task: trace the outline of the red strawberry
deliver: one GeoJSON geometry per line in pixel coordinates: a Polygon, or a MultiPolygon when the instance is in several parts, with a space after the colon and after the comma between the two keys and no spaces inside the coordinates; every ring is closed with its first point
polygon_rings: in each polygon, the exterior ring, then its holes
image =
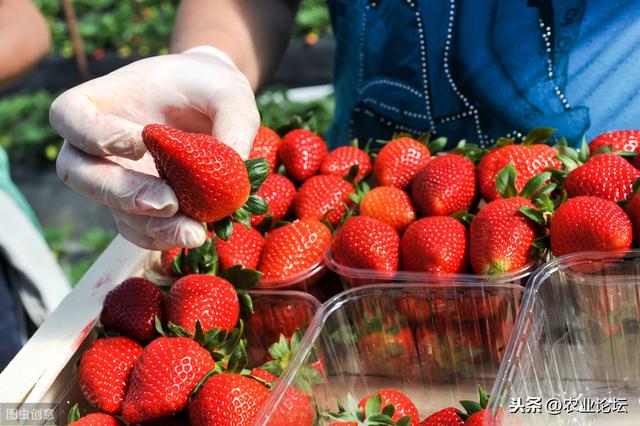
{"type": "Polygon", "coordinates": [[[91,413],[93,414],[86,415],[75,421],[68,423],[68,426],[123,426],[123,423],[116,418],[110,415],[102,413],[91,413]]]}
{"type": "Polygon", "coordinates": [[[227,242],[216,237],[215,244],[220,264],[220,269],[224,270],[235,265],[241,265],[245,268],[255,269],[257,267],[264,243],[264,238],[259,232],[252,228],[248,228],[242,224],[234,223],[233,231],[227,242]]]}
{"type": "Polygon", "coordinates": [[[175,247],[170,249],[164,250],[161,251],[160,262],[160,267],[163,273],[168,276],[177,277],[178,275],[173,268],[173,263],[176,257],[180,255],[182,251],[183,247],[175,247]]]}
{"type": "Polygon", "coordinates": [[[516,170],[516,180],[515,184],[518,193],[520,193],[528,181],[534,176],[545,171],[549,168],[558,169],[561,167],[561,162],[554,157],[559,154],[555,149],[546,145],[538,144],[526,146],[524,145],[511,145],[500,147],[490,152],[484,156],[478,165],[477,172],[480,192],[483,198],[487,201],[492,201],[500,197],[496,188],[496,178],[499,172],[510,163],[513,163],[516,170]]]}
{"type": "Polygon", "coordinates": [[[448,216],[433,216],[418,220],[408,227],[401,240],[400,245],[402,269],[412,271],[420,271],[438,274],[443,273],[460,273],[465,272],[467,265],[467,231],[465,226],[457,220],[448,216]]]}
{"type": "Polygon", "coordinates": [[[480,210],[471,223],[469,237],[469,250],[471,265],[476,274],[501,274],[516,270],[524,267],[533,260],[532,250],[534,241],[540,232],[538,226],[532,221],[520,213],[519,209],[524,206],[534,208],[533,204],[529,200],[519,197],[500,199],[490,202],[487,206],[480,210]]]}
{"type": "Polygon", "coordinates": [[[640,177],[640,172],[627,161],[623,158],[615,154],[600,154],[593,157],[584,164],[574,169],[568,174],[564,183],[564,187],[569,197],[584,196],[593,196],[616,202],[630,199],[633,194],[632,185],[634,181],[640,177]]]}
{"type": "Polygon", "coordinates": [[[179,415],[174,415],[172,416],[167,416],[158,418],[145,422],[140,423],[139,426],[189,426],[189,423],[179,415]]]}
{"type": "Polygon", "coordinates": [[[589,144],[589,148],[591,155],[595,155],[597,151],[604,147],[610,146],[613,152],[623,151],[628,152],[636,152],[640,151],[640,130],[620,130],[618,131],[613,131],[602,134],[594,138],[589,144]]]}
{"type": "Polygon", "coordinates": [[[464,424],[466,425],[477,426],[483,426],[484,424],[485,411],[484,409],[482,410],[477,412],[469,417],[464,424]]]}
{"type": "Polygon", "coordinates": [[[306,301],[293,299],[287,300],[282,300],[282,298],[270,298],[266,296],[257,299],[254,304],[254,312],[249,321],[247,328],[247,334],[250,341],[256,340],[266,343],[276,341],[281,334],[288,335],[292,335],[296,330],[304,328],[309,322],[313,315],[306,301]]]}
{"type": "Polygon", "coordinates": [[[431,415],[418,424],[418,426],[460,426],[465,424],[458,413],[458,409],[450,407],[439,411],[431,415]]]}
{"type": "Polygon", "coordinates": [[[78,383],[85,399],[95,407],[102,411],[113,414],[120,412],[130,374],[132,369],[143,349],[139,343],[125,337],[116,336],[97,340],[82,354],[77,370],[77,377],[78,383]]]}
{"type": "Polygon", "coordinates": [[[359,214],[370,217],[381,221],[393,226],[400,235],[416,218],[416,214],[415,209],[408,195],[402,190],[394,186],[380,186],[373,189],[364,195],[359,206],[359,214]]]}
{"type": "Polygon", "coordinates": [[[347,220],[337,232],[331,245],[332,254],[335,261],[342,265],[354,268],[371,269],[382,271],[395,271],[398,267],[400,238],[392,226],[378,220],[365,216],[356,216],[347,220]]]}
{"type": "Polygon", "coordinates": [[[430,153],[428,148],[422,143],[409,137],[401,137],[388,142],[380,151],[374,164],[374,172],[377,183],[382,186],[392,185],[402,189],[406,188],[411,182],[414,177],[419,171],[430,159],[430,153]]]}
{"type": "Polygon", "coordinates": [[[325,159],[321,166],[320,172],[324,175],[335,175],[340,177],[344,177],[348,175],[352,167],[358,165],[358,172],[355,178],[355,183],[371,172],[372,166],[369,155],[365,151],[354,146],[342,146],[330,152],[325,159]]]}
{"type": "Polygon", "coordinates": [[[358,403],[359,408],[364,408],[368,399],[375,395],[380,395],[382,399],[382,408],[390,404],[394,406],[395,410],[391,420],[397,421],[406,416],[411,416],[411,425],[416,426],[419,422],[419,417],[417,408],[413,402],[404,394],[398,390],[390,389],[383,389],[367,396],[358,403]]]}
{"type": "Polygon", "coordinates": [[[159,337],[147,345],[140,356],[131,373],[129,385],[122,408],[122,415],[125,420],[132,423],[145,421],[155,418],[174,414],[186,408],[190,393],[195,387],[215,365],[210,353],[193,340],[185,337],[159,337]]]}
{"type": "MultiPolygon", "coordinates": [[[[186,258],[186,256],[189,252],[188,248],[175,247],[161,251],[160,260],[160,267],[162,272],[166,275],[172,277],[177,277],[190,274],[191,273],[206,273],[211,271],[207,268],[212,268],[212,265],[207,265],[199,263],[198,266],[204,268],[205,270],[198,269],[192,272],[190,269],[189,263],[186,258]],[[179,274],[174,270],[173,265],[175,260],[182,252],[184,250],[185,257],[181,259],[179,266],[181,273],[179,274]]],[[[200,250],[208,246],[209,250],[203,250],[209,252],[210,251],[209,241],[205,241],[201,247],[192,250],[200,250]]],[[[212,231],[207,230],[207,238],[211,239],[213,234],[212,231]]]]}
{"type": "Polygon", "coordinates": [[[167,320],[181,327],[192,335],[195,331],[196,320],[199,320],[205,333],[214,328],[219,328],[230,330],[234,328],[239,318],[239,302],[234,286],[224,279],[213,275],[204,275],[192,274],[179,279],[171,288],[165,301],[165,312],[167,320]]]}
{"type": "Polygon", "coordinates": [[[285,219],[291,211],[296,195],[296,189],[293,183],[287,177],[277,174],[269,174],[256,194],[262,197],[267,204],[269,208],[268,212],[264,215],[256,216],[251,216],[251,225],[256,226],[260,224],[266,215],[271,215],[273,222],[276,222],[285,219]]]}
{"type": "Polygon", "coordinates": [[[144,343],[157,336],[154,320],[156,316],[162,320],[162,305],[163,295],[158,287],[144,278],[134,277],[124,281],[117,287],[108,293],[105,299],[101,316],[101,322],[104,328],[114,330],[125,336],[144,343]]]}
{"type": "Polygon", "coordinates": [[[391,377],[414,377],[418,374],[417,367],[417,354],[413,334],[410,328],[393,323],[388,322],[384,324],[380,324],[364,335],[360,336],[358,347],[363,370],[368,374],[391,377]]]}
{"type": "Polygon", "coordinates": [[[226,217],[243,206],[249,196],[251,187],[247,170],[244,162],[237,152],[217,139],[209,135],[182,132],[163,125],[153,124],[144,127],[142,134],[145,145],[154,159],[160,177],[166,179],[176,194],[182,213],[201,222],[214,222],[226,217]]]}
{"type": "Polygon", "coordinates": [[[627,205],[625,210],[632,223],[634,236],[633,236],[636,246],[640,245],[640,194],[635,194],[627,205]]]}
{"type": "MultiPolygon", "coordinates": [[[[310,398],[296,388],[291,386],[286,391],[278,406],[278,410],[274,414],[269,422],[269,426],[312,426],[314,418],[314,410],[310,398]]],[[[260,368],[254,368],[250,374],[267,382],[275,382],[278,378],[267,371],[260,368]]]]}
{"type": "Polygon", "coordinates": [[[299,220],[271,231],[267,235],[258,270],[264,273],[263,279],[286,278],[301,272],[318,263],[329,246],[331,239],[331,232],[325,225],[316,220],[299,220]]]}
{"type": "MultiPolygon", "coordinates": [[[[484,355],[483,349],[487,346],[483,342],[483,338],[477,318],[474,322],[461,322],[459,318],[454,315],[445,320],[435,318],[431,321],[419,323],[415,329],[416,345],[422,368],[422,375],[429,380],[441,381],[448,377],[463,375],[471,367],[475,366],[478,358],[484,355]]],[[[473,300],[469,305],[478,302],[473,300]]]]}
{"type": "Polygon", "coordinates": [[[434,158],[421,169],[413,181],[411,190],[411,197],[418,211],[425,216],[447,216],[458,211],[470,209],[476,197],[476,177],[475,166],[471,160],[460,155],[449,154],[434,158]]]}
{"type": "Polygon", "coordinates": [[[558,208],[551,220],[550,233],[552,251],[554,255],[559,256],[580,251],[596,250],[611,251],[628,249],[631,245],[633,232],[631,222],[622,208],[614,202],[591,196],[580,196],[568,200],[558,208]]]}
{"type": "Polygon", "coordinates": [[[312,177],[302,184],[295,199],[295,212],[298,218],[303,219],[310,219],[321,220],[326,216],[327,221],[333,225],[337,225],[346,212],[346,207],[353,203],[349,196],[354,193],[353,187],[346,181],[340,177],[332,175],[318,175],[312,177]]]}
{"type": "Polygon", "coordinates": [[[273,130],[267,127],[260,127],[253,141],[252,148],[249,155],[250,159],[264,158],[269,165],[269,169],[271,173],[274,173],[278,165],[278,150],[282,141],[279,135],[273,130]]]}
{"type": "Polygon", "coordinates": [[[292,131],[285,135],[279,150],[279,158],[286,168],[287,174],[297,181],[301,182],[317,174],[323,162],[327,155],[328,150],[324,140],[314,133],[310,131],[302,129],[292,131]]]}
{"type": "Polygon", "coordinates": [[[213,376],[206,381],[194,396],[189,405],[189,415],[190,423],[194,426],[251,426],[260,409],[269,395],[268,388],[255,379],[232,373],[221,373],[213,376]]]}

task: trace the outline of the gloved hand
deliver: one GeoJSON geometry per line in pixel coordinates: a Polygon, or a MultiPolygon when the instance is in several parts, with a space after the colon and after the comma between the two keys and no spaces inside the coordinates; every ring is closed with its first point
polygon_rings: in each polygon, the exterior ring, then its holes
{"type": "Polygon", "coordinates": [[[65,140],[57,161],[58,176],[69,186],[81,194],[113,209],[119,231],[125,238],[142,247],[152,249],[163,249],[175,246],[196,247],[204,242],[205,232],[202,224],[179,213],[176,195],[170,187],[158,177],[153,161],[142,142],[141,133],[143,126],[150,123],[162,123],[190,132],[209,133],[231,146],[245,159],[248,155],[260,120],[252,90],[248,81],[225,54],[211,47],[197,47],[183,53],[149,58],[135,62],[112,73],[66,91],[53,102],[50,112],[51,124],[65,140]]]}

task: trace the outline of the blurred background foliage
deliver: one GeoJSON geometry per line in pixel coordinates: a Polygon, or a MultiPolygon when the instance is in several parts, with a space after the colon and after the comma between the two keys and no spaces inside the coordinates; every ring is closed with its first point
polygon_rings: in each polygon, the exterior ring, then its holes
{"type": "MultiPolygon", "coordinates": [[[[167,53],[172,28],[179,0],[73,0],[79,30],[84,42],[85,53],[94,61],[100,61],[109,55],[121,58],[134,58],[167,53]]],[[[62,143],[48,123],[48,110],[52,101],[58,94],[41,89],[31,92],[13,93],[0,98],[0,145],[8,151],[12,164],[41,170],[40,164],[53,164],[62,143]]],[[[45,228],[45,237],[72,284],[76,283],[115,235],[115,231],[98,228],[79,230],[71,224],[58,227],[45,228]]],[[[286,95],[286,87],[266,88],[256,99],[265,125],[276,128],[289,121],[292,115],[303,115],[311,111],[316,118],[318,130],[325,130],[330,120],[333,109],[333,97],[307,103],[290,101],[286,95]]],[[[292,35],[310,45],[315,44],[321,36],[331,35],[330,22],[325,0],[302,0],[292,35]]],[[[67,25],[60,0],[33,0],[46,17],[51,29],[53,43],[50,55],[73,61],[73,50],[67,25]]]]}

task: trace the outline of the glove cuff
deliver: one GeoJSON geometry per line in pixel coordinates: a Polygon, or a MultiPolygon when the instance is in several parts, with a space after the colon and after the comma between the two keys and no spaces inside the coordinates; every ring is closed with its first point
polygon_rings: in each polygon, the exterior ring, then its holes
{"type": "Polygon", "coordinates": [[[237,69],[237,67],[231,58],[223,51],[212,46],[206,45],[201,45],[194,47],[190,48],[182,52],[184,54],[196,53],[201,54],[205,54],[213,56],[227,63],[237,69]]]}

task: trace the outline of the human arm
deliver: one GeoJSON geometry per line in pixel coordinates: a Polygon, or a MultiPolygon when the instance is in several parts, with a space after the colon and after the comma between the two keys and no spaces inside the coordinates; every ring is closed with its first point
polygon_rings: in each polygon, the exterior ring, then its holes
{"type": "Polygon", "coordinates": [[[0,90],[15,83],[43,56],[47,53],[51,43],[51,38],[48,26],[44,18],[36,7],[28,0],[0,0],[0,58],[4,58],[0,62],[0,90]]]}

